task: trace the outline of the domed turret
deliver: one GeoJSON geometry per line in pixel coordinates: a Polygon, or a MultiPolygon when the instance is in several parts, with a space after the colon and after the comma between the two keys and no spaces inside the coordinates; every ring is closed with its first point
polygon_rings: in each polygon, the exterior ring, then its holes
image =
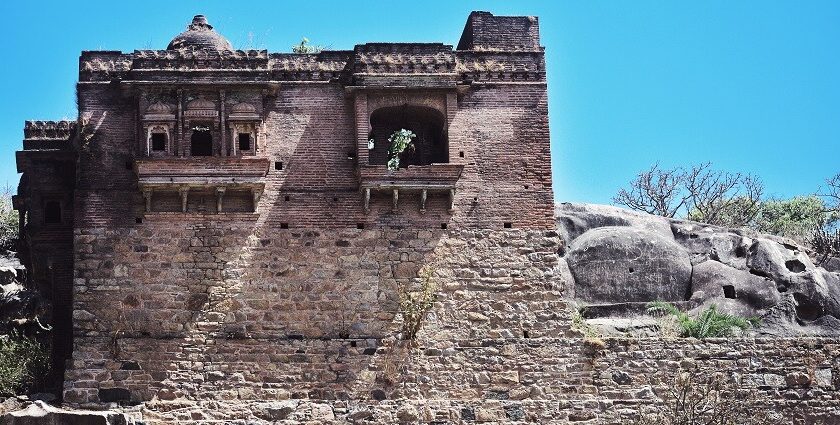
{"type": "Polygon", "coordinates": [[[172,39],[166,50],[191,49],[206,49],[219,51],[226,50],[233,50],[232,46],[228,40],[213,30],[213,26],[209,24],[204,15],[196,15],[186,30],[172,39]]]}

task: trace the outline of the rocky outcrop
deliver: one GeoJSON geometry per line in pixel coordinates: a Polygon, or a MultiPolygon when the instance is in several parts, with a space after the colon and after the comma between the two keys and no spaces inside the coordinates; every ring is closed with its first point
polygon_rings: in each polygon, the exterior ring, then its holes
{"type": "Polygon", "coordinates": [[[41,401],[36,401],[24,409],[5,414],[0,420],[0,424],[5,425],[118,425],[124,425],[128,423],[125,415],[119,413],[104,411],[94,411],[66,410],[49,405],[41,401]]]}
{"type": "Polygon", "coordinates": [[[556,212],[559,233],[564,237],[569,247],[565,257],[575,282],[575,297],[602,318],[606,316],[625,317],[643,312],[643,303],[657,300],[684,302],[686,307],[698,310],[714,304],[722,311],[744,317],[758,317],[763,325],[756,330],[759,334],[782,335],[815,334],[840,334],[840,274],[815,265],[802,247],[792,240],[758,233],[747,229],[731,229],[649,215],[610,206],[566,203],[558,205],[556,212]]]}

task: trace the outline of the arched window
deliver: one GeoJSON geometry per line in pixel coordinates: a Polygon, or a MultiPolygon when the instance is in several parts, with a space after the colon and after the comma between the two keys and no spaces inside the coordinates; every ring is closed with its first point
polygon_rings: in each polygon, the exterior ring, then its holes
{"type": "Polygon", "coordinates": [[[44,224],[60,224],[62,221],[62,216],[61,205],[59,201],[53,201],[55,200],[45,202],[44,207],[44,224]]]}
{"type": "Polygon", "coordinates": [[[191,156],[212,156],[213,152],[213,144],[212,135],[209,128],[198,126],[192,131],[191,142],[191,156]]]}
{"type": "Polygon", "coordinates": [[[448,147],[443,116],[439,111],[427,107],[408,105],[393,107],[387,107],[378,109],[371,114],[371,136],[374,140],[374,146],[369,155],[369,165],[383,165],[387,163],[389,146],[388,139],[394,132],[404,128],[411,131],[417,136],[413,141],[413,147],[404,151],[400,158],[400,166],[419,165],[427,165],[433,163],[448,163],[448,147]]]}

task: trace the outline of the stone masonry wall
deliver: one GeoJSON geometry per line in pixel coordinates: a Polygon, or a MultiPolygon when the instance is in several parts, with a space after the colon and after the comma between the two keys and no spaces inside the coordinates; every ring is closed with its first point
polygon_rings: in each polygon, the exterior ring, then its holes
{"type": "Polygon", "coordinates": [[[788,423],[838,423],[839,344],[827,339],[749,339],[717,340],[607,339],[604,348],[592,347],[574,329],[565,301],[569,273],[557,255],[562,243],[553,231],[304,230],[261,228],[252,213],[186,226],[172,222],[164,215],[146,223],[149,227],[77,232],[76,346],[67,377],[64,400],[72,405],[95,406],[123,404],[122,410],[149,423],[222,420],[264,424],[277,420],[329,422],[520,423],[626,423],[658,404],[678,373],[696,367],[705,373],[722,372],[755,397],[756,408],[769,409],[788,423]],[[398,340],[397,287],[417,283],[416,272],[422,265],[433,265],[441,293],[413,348],[398,340]]]}
{"type": "MultiPolygon", "coordinates": [[[[103,401],[98,389],[116,386],[133,390],[131,401],[150,401],[166,381],[176,386],[219,368],[228,368],[242,360],[240,349],[229,352],[224,347],[231,343],[265,355],[294,354],[296,345],[315,345],[310,349],[323,358],[350,341],[358,351],[374,350],[400,329],[395,317],[399,287],[416,285],[418,271],[425,266],[434,270],[441,289],[436,309],[429,319],[437,339],[509,338],[529,332],[535,337],[562,332],[564,276],[556,255],[560,242],[555,232],[497,231],[362,230],[326,231],[262,228],[253,214],[227,215],[227,219],[184,226],[163,215],[146,223],[147,227],[77,232],[74,312],[75,352],[66,382],[65,400],[79,404],[103,401]],[[143,371],[159,370],[151,382],[146,371],[136,383],[120,370],[125,362],[139,362],[143,371]],[[211,358],[189,360],[192,349],[211,358]],[[178,360],[196,361],[198,366],[174,366],[178,360]],[[111,379],[101,374],[116,373],[111,379]]],[[[263,382],[281,381],[286,392],[346,391],[346,376],[324,377],[315,362],[303,366],[309,373],[291,369],[282,360],[275,370],[261,363],[263,356],[238,372],[248,375],[253,391],[261,391],[263,382]],[[294,379],[269,378],[276,373],[298,376],[294,379]]],[[[220,389],[212,383],[207,393],[220,389]]]]}

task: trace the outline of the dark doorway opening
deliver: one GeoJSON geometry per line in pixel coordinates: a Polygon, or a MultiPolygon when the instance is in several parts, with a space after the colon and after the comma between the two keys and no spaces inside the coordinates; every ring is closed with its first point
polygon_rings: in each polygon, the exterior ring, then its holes
{"type": "Polygon", "coordinates": [[[44,208],[44,222],[47,224],[59,224],[62,222],[61,217],[61,207],[60,202],[56,201],[46,201],[44,208]]]}
{"type": "Polygon", "coordinates": [[[213,143],[212,136],[209,130],[193,130],[191,138],[191,156],[212,156],[213,152],[213,143]]]}

